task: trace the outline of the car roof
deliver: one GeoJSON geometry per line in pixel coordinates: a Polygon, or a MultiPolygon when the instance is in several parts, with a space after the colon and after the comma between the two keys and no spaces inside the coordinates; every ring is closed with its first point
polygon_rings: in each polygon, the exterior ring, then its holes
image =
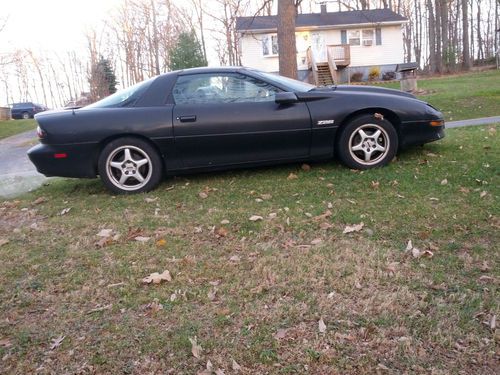
{"type": "Polygon", "coordinates": [[[174,73],[180,75],[190,74],[211,73],[224,73],[242,71],[248,70],[244,67],[238,66],[225,66],[223,67],[202,67],[192,68],[181,70],[171,72],[169,73],[174,73]]]}

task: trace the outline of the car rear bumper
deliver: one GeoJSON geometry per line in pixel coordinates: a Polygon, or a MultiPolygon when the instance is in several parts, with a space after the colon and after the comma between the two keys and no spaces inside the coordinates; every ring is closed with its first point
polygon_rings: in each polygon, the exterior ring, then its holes
{"type": "Polygon", "coordinates": [[[40,144],[31,148],[27,153],[29,158],[36,168],[38,172],[48,177],[52,176],[86,178],[94,178],[97,174],[97,149],[96,144],[70,145],[52,145],[40,144]]]}
{"type": "Polygon", "coordinates": [[[430,124],[432,120],[424,120],[426,121],[404,122],[401,125],[400,134],[403,135],[400,144],[400,148],[405,148],[414,145],[420,145],[431,142],[439,140],[445,137],[445,128],[444,121],[442,126],[431,126],[430,124]]]}

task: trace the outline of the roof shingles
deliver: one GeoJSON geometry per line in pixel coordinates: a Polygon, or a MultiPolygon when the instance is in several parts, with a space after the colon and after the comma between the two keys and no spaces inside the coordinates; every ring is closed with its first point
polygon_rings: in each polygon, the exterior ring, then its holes
{"type": "MultiPolygon", "coordinates": [[[[306,14],[298,14],[296,20],[296,27],[310,27],[351,25],[358,24],[375,24],[389,22],[398,22],[402,23],[408,21],[406,18],[388,9],[375,9],[371,10],[360,10],[340,12],[329,12],[325,14],[318,13],[306,14]]],[[[248,31],[271,30],[277,29],[277,16],[257,16],[255,17],[238,17],[236,21],[236,30],[242,32],[248,31]]]]}

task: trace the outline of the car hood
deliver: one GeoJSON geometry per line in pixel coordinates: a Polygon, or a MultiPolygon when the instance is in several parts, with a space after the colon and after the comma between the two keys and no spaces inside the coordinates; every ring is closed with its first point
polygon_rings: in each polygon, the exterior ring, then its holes
{"type": "Polygon", "coordinates": [[[358,93],[362,93],[379,94],[399,96],[415,99],[415,97],[413,94],[393,89],[372,86],[356,85],[338,85],[334,86],[324,87],[319,87],[311,91],[314,92],[320,92],[351,93],[353,92],[358,93]]]}

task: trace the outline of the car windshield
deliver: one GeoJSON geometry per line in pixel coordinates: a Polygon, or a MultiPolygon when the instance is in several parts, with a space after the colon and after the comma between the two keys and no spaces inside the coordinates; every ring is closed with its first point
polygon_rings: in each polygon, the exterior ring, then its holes
{"type": "Polygon", "coordinates": [[[303,92],[307,92],[317,87],[308,83],[278,75],[259,71],[258,74],[264,77],[268,82],[277,84],[278,85],[287,87],[290,91],[303,92]]]}
{"type": "Polygon", "coordinates": [[[89,105],[84,108],[95,108],[118,107],[122,107],[128,105],[132,103],[140,97],[149,87],[153,81],[156,77],[150,79],[139,83],[125,89],[120,90],[113,94],[99,101],[89,105]]]}

